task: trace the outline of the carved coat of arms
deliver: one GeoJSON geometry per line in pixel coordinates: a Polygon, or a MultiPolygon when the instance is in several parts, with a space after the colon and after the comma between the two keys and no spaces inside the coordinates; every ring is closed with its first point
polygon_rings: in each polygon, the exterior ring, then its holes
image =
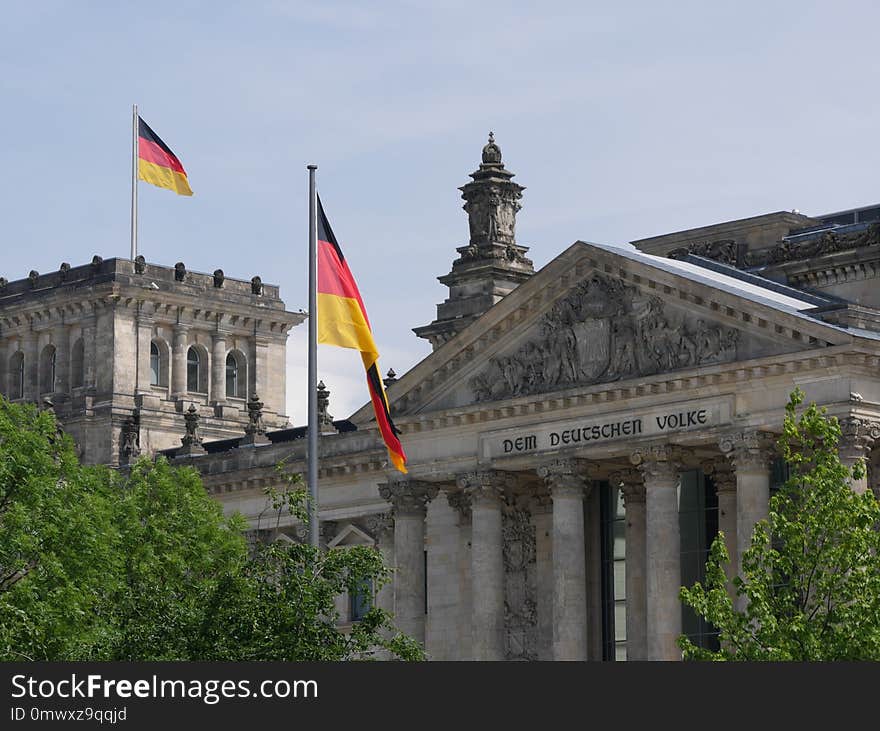
{"type": "Polygon", "coordinates": [[[713,325],[700,320],[690,324],[683,318],[677,321],[668,313],[661,298],[643,294],[636,288],[596,273],[557,303],[541,322],[541,338],[527,343],[511,354],[490,359],[488,367],[470,381],[477,401],[494,400],[543,392],[575,385],[586,385],[735,359],[738,331],[713,325]]]}

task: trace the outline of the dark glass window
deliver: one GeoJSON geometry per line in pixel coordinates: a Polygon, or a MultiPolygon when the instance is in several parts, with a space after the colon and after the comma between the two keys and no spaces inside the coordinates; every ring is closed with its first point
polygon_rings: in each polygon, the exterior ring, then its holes
{"type": "Polygon", "coordinates": [[[619,489],[604,482],[599,482],[601,525],[602,602],[603,660],[626,660],[626,611],[625,516],[623,496],[619,489]]]}
{"type": "Polygon", "coordinates": [[[187,390],[191,392],[200,392],[201,372],[201,356],[196,348],[191,347],[188,351],[187,360],[187,390]]]}
{"type": "Polygon", "coordinates": [[[350,594],[350,609],[351,621],[358,621],[362,620],[372,607],[372,600],[373,588],[371,580],[366,579],[359,585],[357,589],[350,594]]]}
{"type": "Polygon", "coordinates": [[[20,351],[14,354],[10,360],[9,387],[9,397],[11,400],[24,398],[24,381],[25,377],[24,366],[24,354],[20,351]]]}
{"type": "Polygon", "coordinates": [[[150,349],[150,385],[161,385],[161,361],[159,349],[155,342],[151,342],[150,349]]]}
{"type": "MultiPolygon", "coordinates": [[[[711,544],[718,532],[718,504],[714,483],[698,469],[682,473],[679,491],[679,520],[681,544],[681,583],[686,587],[705,580],[705,566],[711,544]]],[[[704,619],[696,615],[691,608],[682,606],[682,630],[696,646],[712,649],[719,649],[718,631],[704,619]]]]}

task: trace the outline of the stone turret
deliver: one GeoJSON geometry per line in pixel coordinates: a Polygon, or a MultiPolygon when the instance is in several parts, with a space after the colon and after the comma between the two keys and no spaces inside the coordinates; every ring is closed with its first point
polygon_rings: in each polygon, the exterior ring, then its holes
{"type": "Polygon", "coordinates": [[[449,297],[437,307],[437,317],[431,324],[413,329],[417,335],[430,341],[436,350],[534,273],[533,263],[525,255],[529,248],[516,244],[515,221],[524,187],[512,181],[514,174],[505,168],[500,149],[490,131],[488,143],[483,147],[481,165],[469,176],[473,179],[460,188],[465,204],[463,208],[468,215],[470,232],[469,245],[456,248],[460,256],[454,261],[450,273],[437,279],[449,288],[449,297]]]}

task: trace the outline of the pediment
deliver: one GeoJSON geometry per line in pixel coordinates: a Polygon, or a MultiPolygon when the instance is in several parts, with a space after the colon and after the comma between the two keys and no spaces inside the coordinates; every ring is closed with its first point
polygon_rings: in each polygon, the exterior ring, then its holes
{"type": "MultiPolygon", "coordinates": [[[[792,308],[780,308],[720,287],[579,241],[473,323],[427,357],[388,390],[393,414],[400,416],[585,388],[608,383],[625,383],[669,373],[686,373],[719,365],[848,342],[850,336],[841,329],[804,316],[792,308]]],[[[367,423],[372,415],[364,408],[351,417],[358,423],[367,423]]]]}

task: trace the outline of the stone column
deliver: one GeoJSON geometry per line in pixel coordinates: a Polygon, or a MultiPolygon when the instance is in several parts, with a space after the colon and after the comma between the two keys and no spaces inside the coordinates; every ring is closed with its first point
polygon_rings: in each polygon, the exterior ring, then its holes
{"type": "Polygon", "coordinates": [[[253,361],[254,365],[253,371],[254,375],[253,388],[265,397],[272,393],[269,382],[268,340],[263,337],[255,337],[253,341],[254,353],[254,357],[253,361]]]}
{"type": "Polygon", "coordinates": [[[588,658],[587,629],[585,540],[583,500],[590,486],[585,460],[565,459],[552,462],[538,468],[538,473],[544,480],[552,498],[553,625],[552,651],[554,660],[567,660],[584,661],[588,658]]]}
{"type": "Polygon", "coordinates": [[[0,341],[0,393],[7,397],[9,396],[9,392],[8,363],[11,356],[14,351],[10,351],[10,344],[8,339],[4,337],[0,341]]]}
{"type": "Polygon", "coordinates": [[[173,339],[171,373],[172,396],[178,398],[184,397],[187,391],[187,341],[188,327],[180,324],[176,324],[173,330],[173,339]]]}
{"type": "Polygon", "coordinates": [[[447,499],[450,506],[456,513],[458,530],[458,559],[456,564],[451,567],[458,579],[459,597],[457,616],[457,630],[456,635],[457,649],[454,660],[468,660],[473,658],[473,642],[471,622],[472,617],[471,536],[471,497],[461,489],[456,491],[447,491],[447,499]]]}
{"type": "MultiPolygon", "coordinates": [[[[773,435],[755,430],[749,430],[724,436],[720,441],[720,449],[732,462],[736,475],[736,532],[737,550],[736,573],[742,577],[742,559],[745,552],[750,547],[755,525],[762,520],[767,520],[769,516],[770,465],[776,453],[773,435]]],[[[738,599],[738,609],[743,609],[743,599],[738,599]]]]}
{"type": "Polygon", "coordinates": [[[470,497],[472,534],[471,545],[472,605],[473,660],[504,660],[504,588],[503,523],[502,506],[505,489],[510,486],[512,479],[507,473],[495,471],[465,473],[457,478],[458,485],[470,497]]]}
{"type": "Polygon", "coordinates": [[[22,340],[22,350],[24,357],[24,398],[29,401],[36,401],[38,397],[38,376],[39,370],[37,342],[37,335],[33,330],[28,329],[23,333],[22,340]]]}
{"type": "Polygon", "coordinates": [[[678,660],[682,657],[676,642],[681,633],[681,607],[679,592],[681,587],[678,491],[681,467],[679,451],[671,445],[655,445],[633,453],[631,460],[641,472],[644,480],[646,499],[646,558],[647,660],[678,660]]]}
{"type": "Polygon", "coordinates": [[[90,390],[94,390],[97,384],[96,379],[97,344],[96,339],[97,335],[96,330],[96,315],[92,312],[81,321],[83,345],[83,385],[90,390]]]}
{"type": "Polygon", "coordinates": [[[539,493],[534,496],[530,506],[533,524],[535,528],[536,579],[537,644],[538,660],[553,660],[553,613],[552,516],[552,502],[549,493],[539,493]]]}
{"type": "Polygon", "coordinates": [[[425,542],[425,520],[427,503],[436,496],[438,489],[435,485],[414,480],[400,479],[378,485],[381,496],[392,504],[394,520],[394,548],[395,564],[394,587],[394,606],[395,624],[404,633],[424,644],[425,638],[425,615],[426,611],[424,546],[425,542]]]}
{"type": "Polygon", "coordinates": [[[220,405],[225,404],[226,400],[225,372],[226,360],[226,333],[218,330],[213,333],[212,340],[212,359],[210,393],[210,401],[215,405],[220,405]]]}
{"type": "MultiPolygon", "coordinates": [[[[367,528],[376,541],[376,546],[382,556],[383,564],[389,568],[394,566],[394,522],[391,512],[385,512],[367,516],[367,528]]],[[[394,609],[394,600],[393,579],[377,589],[375,596],[375,605],[380,609],[393,613],[394,609]]]]}
{"type": "Polygon", "coordinates": [[[849,481],[854,492],[861,494],[867,491],[868,487],[867,462],[875,442],[880,436],[880,422],[854,416],[848,416],[840,420],[841,432],[841,437],[839,445],[839,455],[842,463],[851,470],[861,461],[863,465],[863,476],[857,479],[853,478],[849,481]]]}
{"type": "Polygon", "coordinates": [[[646,496],[642,473],[634,468],[614,473],[610,477],[611,484],[618,486],[624,496],[626,525],[625,532],[626,617],[626,660],[647,660],[647,614],[646,569],[646,496]]]}
{"type": "Polygon", "coordinates": [[[70,390],[70,331],[67,325],[62,322],[53,332],[54,342],[56,349],[56,376],[54,389],[57,393],[68,395],[70,390]]]}
{"type": "Polygon", "coordinates": [[[153,319],[144,314],[138,312],[136,331],[138,363],[136,393],[149,393],[151,389],[150,354],[153,330],[153,319]]]}
{"type": "Polygon", "coordinates": [[[724,535],[725,546],[730,559],[724,570],[728,580],[728,592],[731,598],[735,598],[736,592],[732,582],[733,578],[737,575],[738,559],[737,530],[737,508],[736,477],[729,460],[723,457],[703,463],[702,467],[704,474],[711,476],[715,486],[718,504],[718,528],[724,535]]]}

